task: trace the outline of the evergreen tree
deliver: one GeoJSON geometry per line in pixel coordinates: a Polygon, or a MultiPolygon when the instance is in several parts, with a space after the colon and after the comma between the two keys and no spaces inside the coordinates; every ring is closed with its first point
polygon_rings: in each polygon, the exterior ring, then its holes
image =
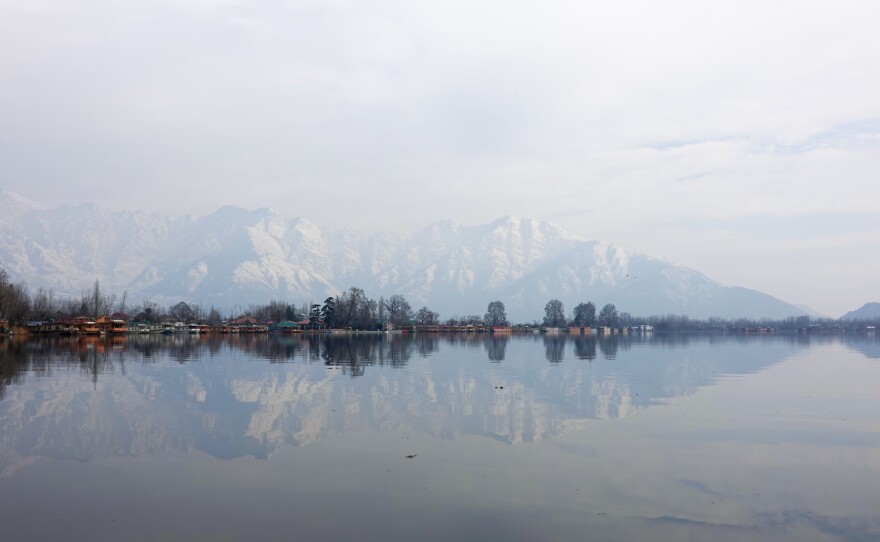
{"type": "Polygon", "coordinates": [[[332,296],[325,299],[324,304],[320,311],[321,317],[328,327],[332,327],[334,323],[335,319],[335,300],[332,296]]]}
{"type": "Polygon", "coordinates": [[[321,306],[318,304],[312,304],[310,308],[309,317],[309,325],[312,329],[316,329],[319,326],[321,318],[321,306]]]}

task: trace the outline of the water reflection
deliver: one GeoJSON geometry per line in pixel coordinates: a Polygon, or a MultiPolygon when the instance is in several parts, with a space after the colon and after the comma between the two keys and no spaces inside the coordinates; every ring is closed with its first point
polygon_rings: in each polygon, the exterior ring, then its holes
{"type": "Polygon", "coordinates": [[[46,376],[54,366],[77,365],[95,381],[100,374],[123,370],[126,360],[146,363],[170,360],[180,364],[235,352],[277,363],[304,361],[320,361],[329,366],[337,367],[350,376],[363,376],[370,365],[403,368],[413,356],[428,357],[439,351],[442,347],[483,349],[489,362],[503,362],[507,355],[507,345],[512,339],[520,344],[541,343],[546,361],[555,364],[565,361],[568,350],[574,359],[591,361],[597,359],[612,360],[635,347],[650,349],[687,348],[693,344],[714,346],[727,345],[784,344],[788,346],[806,347],[839,342],[872,358],[880,358],[880,337],[851,335],[802,335],[760,336],[687,334],[611,335],[603,336],[531,335],[443,334],[275,335],[248,334],[202,337],[184,334],[175,336],[138,335],[117,337],[48,337],[44,338],[0,337],[0,399],[8,385],[19,383],[22,371],[46,376]]]}
{"type": "Polygon", "coordinates": [[[507,342],[511,339],[507,334],[500,334],[498,335],[492,335],[488,336],[485,343],[488,359],[493,362],[499,362],[504,361],[506,353],[507,342]]]}
{"type": "Polygon", "coordinates": [[[553,539],[652,540],[872,540],[880,531],[876,507],[880,477],[876,383],[880,345],[875,337],[658,335],[652,336],[389,335],[343,336],[128,337],[121,340],[80,339],[0,340],[0,499],[20,504],[4,518],[4,533],[11,539],[60,539],[73,532],[92,539],[241,538],[275,540],[292,530],[303,539],[553,539]]]}
{"type": "Polygon", "coordinates": [[[574,356],[578,359],[591,361],[596,359],[596,339],[592,337],[586,337],[580,336],[575,338],[574,339],[574,356]]]}
{"type": "MultiPolygon", "coordinates": [[[[203,451],[217,457],[268,456],[280,446],[300,446],[332,435],[362,430],[408,430],[450,439],[458,435],[479,435],[512,444],[554,438],[581,426],[585,420],[619,418],[676,396],[687,395],[723,376],[761,371],[807,345],[839,340],[827,337],[734,337],[697,335],[543,336],[366,334],[362,335],[243,335],[226,337],[138,336],[108,340],[97,338],[60,338],[0,341],[0,470],[7,471],[33,455],[86,461],[97,457],[154,454],[167,449],[203,451]]],[[[845,346],[878,356],[877,340],[843,339],[845,346]]]]}
{"type": "Polygon", "coordinates": [[[545,335],[543,341],[544,342],[545,358],[552,363],[560,363],[564,358],[566,337],[561,335],[545,335]]]}

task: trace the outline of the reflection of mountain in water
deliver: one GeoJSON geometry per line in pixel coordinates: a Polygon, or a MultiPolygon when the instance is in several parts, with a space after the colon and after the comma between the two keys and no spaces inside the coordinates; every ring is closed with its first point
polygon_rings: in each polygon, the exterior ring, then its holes
{"type": "Polygon", "coordinates": [[[33,455],[84,461],[99,457],[153,454],[168,449],[204,451],[216,457],[265,456],[282,445],[303,445],[334,434],[356,431],[417,431],[449,439],[461,434],[486,436],[511,443],[536,441],[558,435],[590,418],[614,418],[710,384],[717,375],[755,372],[787,357],[802,339],[660,336],[569,337],[565,336],[395,335],[248,336],[220,339],[134,337],[116,343],[99,340],[54,340],[0,343],[0,468],[9,468],[33,455]]]}
{"type": "Polygon", "coordinates": [[[869,333],[858,335],[842,335],[841,342],[851,349],[859,352],[871,359],[880,359],[880,336],[875,333],[869,333]]]}

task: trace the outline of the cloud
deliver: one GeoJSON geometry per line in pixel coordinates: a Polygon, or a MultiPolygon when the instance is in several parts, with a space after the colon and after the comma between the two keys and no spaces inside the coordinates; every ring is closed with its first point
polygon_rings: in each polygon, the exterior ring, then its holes
{"type": "MultiPolygon", "coordinates": [[[[587,236],[637,241],[657,221],[879,212],[875,167],[880,160],[878,137],[880,70],[877,2],[566,2],[364,2],[168,0],[148,3],[72,0],[64,2],[0,2],[0,185],[48,204],[91,200],[114,208],[143,207],[172,212],[204,214],[228,202],[254,208],[270,204],[284,214],[317,217],[340,226],[405,228],[447,216],[472,223],[503,215],[562,217],[567,227],[587,236]]],[[[664,239],[656,238],[650,252],[666,254],[664,239]]]]}

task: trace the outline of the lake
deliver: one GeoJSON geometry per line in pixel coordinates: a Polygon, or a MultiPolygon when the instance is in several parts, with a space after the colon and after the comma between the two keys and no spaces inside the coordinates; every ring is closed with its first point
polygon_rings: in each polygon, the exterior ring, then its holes
{"type": "Polygon", "coordinates": [[[874,336],[813,336],[636,335],[607,337],[371,334],[340,336],[243,335],[223,337],[131,336],[114,340],[88,339],[0,340],[0,526],[5,540],[715,540],[880,540],[880,340],[874,336]]]}

